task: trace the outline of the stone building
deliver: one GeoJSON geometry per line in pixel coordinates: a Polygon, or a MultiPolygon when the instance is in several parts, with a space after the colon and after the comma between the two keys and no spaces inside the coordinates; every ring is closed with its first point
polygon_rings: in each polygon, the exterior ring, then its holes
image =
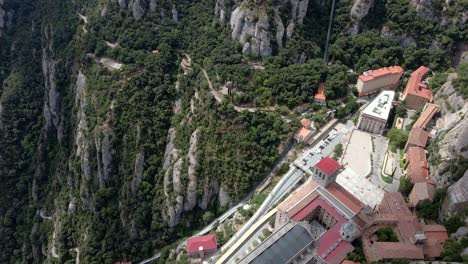
{"type": "Polygon", "coordinates": [[[405,103],[406,108],[416,110],[421,109],[427,103],[432,102],[433,98],[432,91],[426,88],[428,86],[422,82],[430,70],[426,66],[421,66],[411,74],[406,87],[402,95],[402,97],[405,103]]]}
{"type": "Polygon", "coordinates": [[[420,260],[439,257],[443,250],[443,245],[448,238],[447,232],[444,226],[440,225],[426,225],[423,221],[419,220],[413,212],[408,207],[401,193],[397,192],[385,193],[384,198],[371,218],[364,228],[362,235],[362,244],[364,253],[368,263],[375,262],[388,262],[392,260],[400,260],[404,259],[413,260],[420,260]],[[397,236],[399,242],[393,242],[379,241],[377,237],[376,232],[383,227],[391,227],[393,231],[397,236]]]}
{"type": "Polygon", "coordinates": [[[366,72],[359,76],[356,86],[360,96],[364,96],[376,93],[382,90],[392,90],[396,88],[400,83],[403,72],[403,68],[399,66],[391,66],[374,70],[370,70],[366,72]]]}
{"type": "Polygon", "coordinates": [[[340,164],[328,156],[321,160],[313,167],[312,172],[313,173],[312,177],[313,181],[314,181],[319,184],[323,187],[327,186],[330,183],[335,181],[336,180],[337,172],[338,172],[340,168],[340,164]]]}
{"type": "Polygon", "coordinates": [[[383,134],[384,130],[387,126],[388,119],[392,108],[392,104],[395,92],[391,91],[382,91],[362,112],[359,118],[358,125],[358,129],[364,131],[376,134],[383,134]]]}
{"type": "Polygon", "coordinates": [[[192,264],[196,264],[201,263],[215,254],[217,250],[217,245],[216,236],[212,234],[203,236],[188,238],[186,242],[187,248],[187,253],[192,264]]]}
{"type": "Polygon", "coordinates": [[[413,207],[415,207],[419,205],[423,202],[427,200],[432,201],[434,197],[435,193],[435,187],[433,183],[423,182],[419,182],[415,183],[411,192],[409,195],[409,205],[413,207]]]}

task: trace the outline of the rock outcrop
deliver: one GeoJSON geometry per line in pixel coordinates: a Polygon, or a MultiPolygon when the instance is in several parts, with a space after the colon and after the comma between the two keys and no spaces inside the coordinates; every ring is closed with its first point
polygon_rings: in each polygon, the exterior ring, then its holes
{"type": "Polygon", "coordinates": [[[188,165],[188,182],[186,194],[186,201],[184,205],[184,210],[189,211],[193,209],[196,205],[197,201],[197,194],[196,189],[197,187],[196,168],[198,164],[197,157],[197,150],[198,138],[200,133],[200,129],[196,129],[192,134],[190,140],[190,145],[188,155],[189,164],[188,165]]]}
{"type": "Polygon", "coordinates": [[[457,76],[457,72],[449,74],[447,82],[443,85],[435,95],[434,102],[441,106],[441,117],[437,119],[436,125],[440,129],[436,138],[438,148],[438,152],[430,155],[436,155],[440,163],[431,167],[431,173],[441,187],[452,185],[448,188],[447,195],[442,208],[443,216],[451,215],[456,212],[461,212],[468,202],[468,170],[462,171],[463,175],[457,182],[452,184],[453,171],[459,170],[461,165],[458,161],[463,160],[468,160],[468,122],[465,120],[468,113],[468,103],[454,88],[452,82],[457,76]]]}
{"type": "Polygon", "coordinates": [[[445,216],[449,216],[457,213],[461,213],[465,210],[468,205],[468,170],[462,178],[448,188],[446,197],[443,204],[443,211],[445,216]]]}
{"type": "Polygon", "coordinates": [[[417,44],[414,38],[410,36],[404,35],[406,34],[400,35],[396,34],[391,31],[389,27],[385,26],[384,25],[380,31],[380,34],[381,36],[391,38],[397,40],[403,47],[412,46],[417,46],[417,44]]]}
{"type": "Polygon", "coordinates": [[[463,157],[468,159],[468,122],[466,122],[465,117],[468,113],[468,102],[459,94],[455,90],[451,82],[458,76],[455,72],[448,75],[448,80],[435,95],[434,100],[435,103],[441,105],[441,117],[437,119],[437,125],[441,130],[446,132],[442,139],[439,142],[439,154],[443,160],[451,158],[451,151],[454,151],[463,157]]]}
{"type": "Polygon", "coordinates": [[[370,7],[374,4],[374,0],[355,0],[351,9],[350,14],[351,18],[353,22],[352,25],[349,30],[350,34],[354,35],[358,33],[359,31],[359,22],[368,14],[370,7]]]}
{"type": "Polygon", "coordinates": [[[132,8],[133,13],[133,17],[137,20],[140,20],[144,15],[146,11],[147,6],[146,8],[144,1],[142,0],[134,0],[132,8]]]}
{"type": "Polygon", "coordinates": [[[418,15],[425,20],[431,21],[435,21],[437,19],[434,15],[433,2],[433,0],[411,0],[410,3],[415,9],[418,15]]]}
{"type": "Polygon", "coordinates": [[[232,38],[238,40],[245,49],[246,45],[251,47],[244,53],[254,57],[260,56],[261,57],[266,57],[271,55],[272,51],[270,40],[270,27],[266,10],[253,10],[246,9],[241,6],[235,9],[232,13],[230,23],[232,30],[232,38]]]}
{"type": "MultiPolygon", "coordinates": [[[[274,40],[279,47],[283,47],[285,33],[287,39],[291,38],[298,26],[302,24],[308,8],[309,0],[286,0],[271,4],[260,1],[252,2],[252,0],[245,0],[241,3],[232,5],[233,10],[230,16],[230,26],[232,31],[231,35],[233,39],[238,40],[243,47],[243,55],[246,57],[269,57],[272,53],[272,43],[274,40]],[[287,17],[288,21],[283,21],[282,17],[287,17]],[[277,32],[274,37],[272,32],[277,32]],[[281,12],[287,12],[287,14],[281,14],[281,12]]],[[[217,0],[215,8],[215,14],[219,16],[220,22],[223,24],[226,18],[226,13],[230,8],[229,2],[225,0],[217,0]]]]}
{"type": "Polygon", "coordinates": [[[178,22],[179,16],[179,11],[177,10],[176,1],[169,1],[170,8],[168,8],[166,4],[159,0],[110,0],[112,2],[119,5],[123,9],[130,9],[135,20],[140,20],[149,13],[154,13],[158,11],[158,8],[162,20],[166,17],[165,13],[170,12],[172,16],[172,21],[178,22]],[[169,9],[165,10],[165,7],[169,9]]]}
{"type": "Polygon", "coordinates": [[[50,26],[46,26],[44,30],[44,47],[42,51],[42,69],[44,80],[45,93],[45,97],[43,109],[43,114],[45,121],[45,128],[48,130],[54,128],[56,132],[58,140],[61,141],[63,134],[63,128],[61,122],[61,96],[58,91],[55,79],[56,79],[56,72],[57,62],[53,58],[53,52],[51,48],[52,42],[50,39],[53,31],[50,26]]]}
{"type": "Polygon", "coordinates": [[[5,20],[6,12],[3,8],[4,2],[4,0],[0,0],[0,38],[2,35],[2,31],[5,26],[5,20]]]}

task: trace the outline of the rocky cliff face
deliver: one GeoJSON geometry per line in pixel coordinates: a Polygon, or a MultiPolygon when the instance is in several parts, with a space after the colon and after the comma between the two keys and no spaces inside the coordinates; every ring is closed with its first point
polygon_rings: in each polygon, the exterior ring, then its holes
{"type": "Polygon", "coordinates": [[[411,0],[409,4],[413,6],[420,17],[426,20],[434,21],[437,18],[434,16],[433,1],[431,0],[411,0]]]}
{"type": "MultiPolygon", "coordinates": [[[[176,6],[176,2],[170,1],[167,2],[163,0],[111,0],[111,2],[116,3],[123,9],[131,9],[133,16],[136,20],[140,20],[146,14],[150,12],[153,13],[159,12],[161,19],[166,18],[167,14],[170,13],[172,20],[176,22],[178,21],[178,11],[176,6]]],[[[105,6],[101,7],[105,9],[105,6]]]]}
{"type": "Polygon", "coordinates": [[[279,47],[283,47],[284,43],[287,39],[291,38],[297,27],[302,24],[309,4],[309,0],[285,0],[272,4],[262,1],[245,0],[240,3],[223,0],[217,0],[215,8],[215,13],[219,18],[222,25],[226,19],[226,13],[233,10],[230,16],[230,27],[232,31],[232,38],[239,41],[243,47],[243,55],[246,57],[269,57],[272,53],[272,46],[274,42],[279,47]]]}
{"type": "Polygon", "coordinates": [[[468,103],[461,95],[457,93],[453,87],[452,81],[457,77],[457,73],[450,73],[447,81],[435,95],[434,102],[441,106],[441,116],[437,120],[436,124],[440,131],[436,139],[438,149],[437,153],[433,153],[429,150],[430,155],[436,155],[439,161],[437,165],[431,166],[432,175],[438,182],[441,187],[448,186],[454,182],[452,178],[454,173],[460,173],[465,175],[448,189],[447,197],[443,209],[450,214],[457,210],[460,205],[468,199],[466,184],[468,177],[468,170],[464,172],[459,170],[463,168],[462,162],[468,161],[468,122],[465,120],[468,113],[468,103]]]}
{"type": "Polygon", "coordinates": [[[358,33],[359,31],[359,22],[368,14],[369,10],[374,3],[374,0],[355,0],[351,9],[350,14],[351,18],[353,22],[351,28],[350,26],[349,32],[354,35],[358,33]]]}
{"type": "Polygon", "coordinates": [[[12,23],[12,22],[14,15],[13,11],[8,9],[8,4],[7,0],[0,0],[0,37],[2,37],[3,31],[7,29],[12,23]]]}
{"type": "Polygon", "coordinates": [[[444,201],[443,206],[443,210],[444,216],[449,216],[453,214],[458,213],[462,214],[466,208],[468,204],[468,171],[466,171],[463,177],[454,184],[449,187],[447,191],[447,195],[444,201]]]}
{"type": "Polygon", "coordinates": [[[5,26],[5,17],[6,13],[4,9],[3,10],[4,0],[0,0],[0,37],[1,35],[2,30],[5,26]]]}

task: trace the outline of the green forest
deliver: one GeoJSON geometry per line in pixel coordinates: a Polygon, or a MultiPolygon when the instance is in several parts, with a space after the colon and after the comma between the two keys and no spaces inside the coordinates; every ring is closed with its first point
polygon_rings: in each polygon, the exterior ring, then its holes
{"type": "MultiPolygon", "coordinates": [[[[170,227],[167,222],[168,206],[177,204],[178,192],[164,193],[164,156],[170,127],[176,130],[176,146],[182,159],[181,186],[186,189],[188,182],[188,154],[191,135],[200,130],[197,152],[199,159],[196,169],[198,197],[204,194],[205,184],[224,187],[234,202],[250,192],[274,165],[298,128],[297,120],[283,117],[302,103],[311,103],[320,81],[325,83],[329,109],[335,110],[337,118],[343,118],[360,108],[349,86],[355,83],[359,73],[365,70],[398,64],[410,71],[425,63],[435,72],[446,72],[456,44],[467,39],[466,28],[447,27],[419,18],[405,0],[378,1],[361,23],[361,30],[355,35],[346,34],[346,29],[352,21],[349,16],[352,0],[338,1],[331,37],[328,65],[322,61],[330,4],[320,5],[318,0],[311,0],[306,18],[283,48],[273,44],[273,55],[261,61],[243,58],[241,45],[230,37],[230,25],[222,24],[214,14],[214,1],[198,0],[177,0],[178,22],[170,18],[172,1],[158,0],[157,12],[148,12],[136,21],[131,9],[120,8],[117,1],[95,0],[64,1],[60,0],[5,0],[4,8],[13,12],[12,24],[2,30],[0,43],[0,193],[0,263],[74,263],[78,253],[81,263],[110,263],[127,260],[139,261],[166,247],[175,245],[227,209],[213,197],[205,211],[198,207],[181,214],[180,224],[170,227]],[[201,69],[205,69],[217,88],[230,79],[239,92],[218,103],[210,92],[201,69]],[[378,34],[384,24],[396,33],[408,32],[418,45],[402,47],[398,41],[378,34]],[[280,106],[284,111],[238,112],[233,106],[280,106]],[[179,65],[186,53],[193,59],[191,73],[184,75],[179,65]],[[103,66],[101,58],[110,58],[123,64],[119,71],[103,66]],[[252,62],[261,64],[265,70],[256,70],[249,66],[252,62]],[[297,57],[302,53],[307,54],[305,62],[297,63],[297,57]],[[439,48],[431,49],[431,39],[438,39],[439,48]],[[181,105],[179,113],[174,114],[174,105],[178,99],[181,105]],[[107,43],[119,43],[114,48],[107,43]],[[139,167],[137,160],[145,162],[139,167]]],[[[459,1],[439,15],[454,16],[466,7],[466,1],[459,1]]],[[[455,86],[466,95],[466,78],[459,78],[455,86]]],[[[323,117],[316,115],[316,121],[323,121],[323,117]]],[[[320,112],[316,104],[311,111],[320,112]]]]}

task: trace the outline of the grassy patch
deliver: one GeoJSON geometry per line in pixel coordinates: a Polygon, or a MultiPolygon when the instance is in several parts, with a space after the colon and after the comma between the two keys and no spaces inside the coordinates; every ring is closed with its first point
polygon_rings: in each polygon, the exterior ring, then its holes
{"type": "Polygon", "coordinates": [[[381,176],[384,182],[390,184],[393,182],[393,178],[391,177],[385,176],[382,174],[381,176]]]}
{"type": "Polygon", "coordinates": [[[400,168],[405,168],[406,164],[406,160],[404,159],[404,155],[402,150],[400,149],[398,150],[400,159],[399,160],[400,168]]]}

